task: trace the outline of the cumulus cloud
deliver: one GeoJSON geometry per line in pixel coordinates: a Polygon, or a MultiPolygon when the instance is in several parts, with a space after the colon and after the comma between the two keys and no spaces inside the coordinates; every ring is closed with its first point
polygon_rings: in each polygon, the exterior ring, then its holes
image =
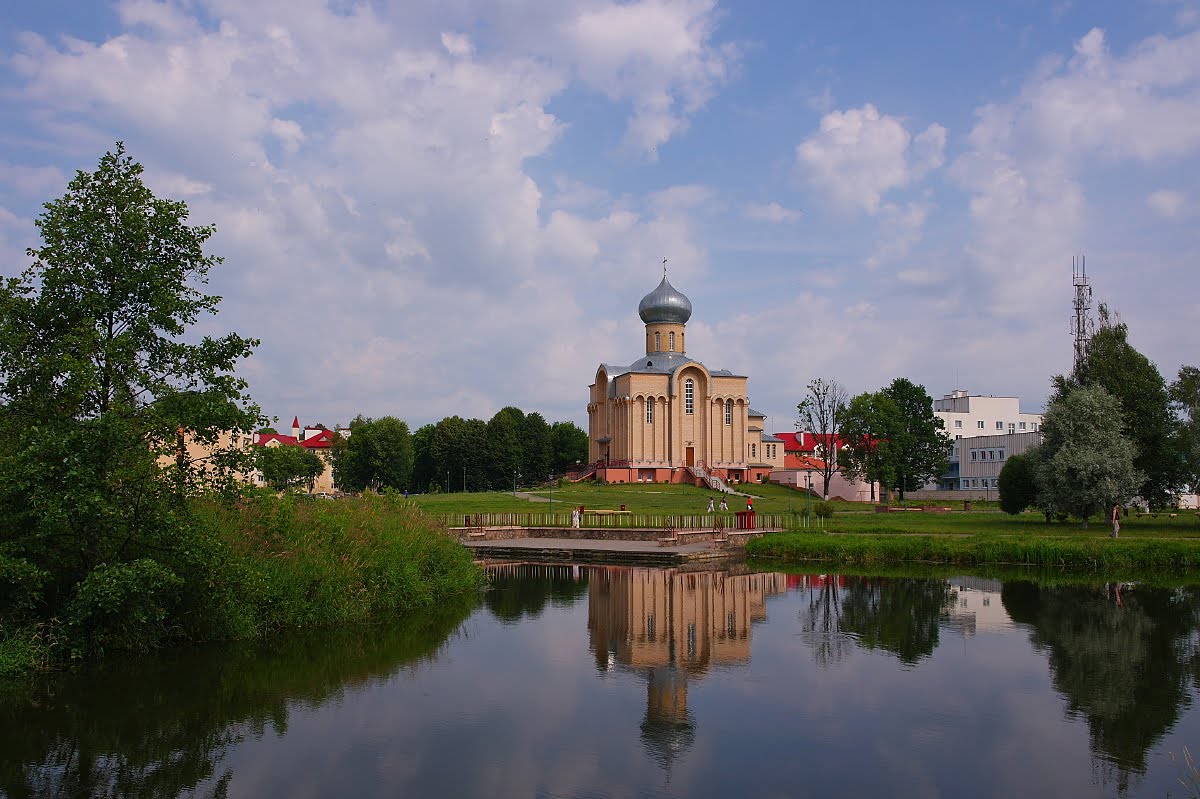
{"type": "Polygon", "coordinates": [[[1186,201],[1185,195],[1179,191],[1167,189],[1163,189],[1152,192],[1146,199],[1147,205],[1164,217],[1173,218],[1179,214],[1186,201]]]}
{"type": "Polygon", "coordinates": [[[932,124],[914,138],[899,118],[881,114],[875,106],[869,103],[860,108],[831,112],[822,118],[819,131],[802,142],[796,149],[798,163],[813,184],[827,193],[842,207],[862,210],[872,215],[878,212],[884,195],[889,191],[919,180],[943,164],[946,132],[942,125],[932,124]]]}

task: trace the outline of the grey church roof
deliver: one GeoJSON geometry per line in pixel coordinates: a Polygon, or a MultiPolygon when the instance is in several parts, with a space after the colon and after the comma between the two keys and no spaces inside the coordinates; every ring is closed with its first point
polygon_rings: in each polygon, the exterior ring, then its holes
{"type": "MultiPolygon", "coordinates": [[[[625,374],[661,374],[673,376],[676,371],[686,364],[697,364],[704,366],[698,361],[678,352],[672,353],[663,352],[644,355],[628,366],[623,366],[608,364],[601,364],[609,378],[609,396],[615,395],[615,378],[625,374]]],[[[709,374],[715,377],[730,377],[739,376],[728,370],[710,370],[709,374]]]]}
{"type": "Polygon", "coordinates": [[[766,443],[784,443],[783,439],[779,438],[772,434],[768,433],[764,433],[761,437],[761,442],[766,443]]]}
{"type": "Polygon", "coordinates": [[[669,323],[686,324],[692,314],[692,305],[689,299],[671,285],[665,274],[658,287],[643,297],[639,304],[639,315],[645,324],[660,323],[669,323]]]}

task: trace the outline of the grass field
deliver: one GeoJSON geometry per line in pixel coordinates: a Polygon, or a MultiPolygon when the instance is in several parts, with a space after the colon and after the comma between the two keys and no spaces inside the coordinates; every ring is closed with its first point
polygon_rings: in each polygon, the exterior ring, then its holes
{"type": "MultiPolygon", "coordinates": [[[[996,503],[972,502],[972,512],[961,511],[961,503],[951,503],[959,508],[941,513],[916,511],[877,513],[871,504],[834,501],[835,516],[824,524],[826,533],[937,535],[942,536],[1047,536],[1085,539],[1106,537],[1110,527],[1101,519],[1094,519],[1086,530],[1076,521],[1047,524],[1041,514],[1032,512],[1014,516],[1000,512],[996,503]]],[[[583,505],[590,510],[618,510],[623,506],[632,513],[693,514],[705,512],[710,496],[719,502],[721,493],[691,486],[660,484],[632,484],[599,485],[586,482],[553,488],[553,509],[567,516],[573,506],[583,505]]],[[[549,512],[551,491],[543,487],[520,492],[478,492],[414,495],[409,500],[426,512],[449,517],[467,514],[549,512]]],[[[1161,512],[1157,518],[1130,516],[1122,520],[1122,538],[1200,538],[1200,519],[1195,511],[1180,511],[1174,520],[1161,512]]],[[[762,513],[792,513],[802,517],[806,508],[805,493],[773,484],[742,487],[754,497],[754,509],[762,513]]],[[[727,495],[731,511],[745,509],[744,497],[727,495]]]]}

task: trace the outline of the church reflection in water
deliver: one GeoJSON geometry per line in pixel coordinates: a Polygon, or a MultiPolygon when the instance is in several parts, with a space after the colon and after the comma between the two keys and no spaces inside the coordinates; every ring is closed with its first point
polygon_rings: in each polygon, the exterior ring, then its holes
{"type": "Polygon", "coordinates": [[[647,682],[647,706],[640,737],[653,758],[663,767],[669,767],[675,758],[691,746],[695,735],[695,722],[688,708],[688,681],[704,676],[714,665],[746,664],[750,659],[750,634],[753,623],[766,620],[765,597],[787,591],[786,576],[778,574],[738,574],[714,571],[699,572],[627,567],[596,567],[588,570],[588,623],[590,644],[599,670],[624,669],[643,675],[647,682]]]}

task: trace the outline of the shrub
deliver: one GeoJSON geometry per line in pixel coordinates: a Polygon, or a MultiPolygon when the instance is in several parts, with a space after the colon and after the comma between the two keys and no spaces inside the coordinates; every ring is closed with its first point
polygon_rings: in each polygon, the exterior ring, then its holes
{"type": "Polygon", "coordinates": [[[0,618],[12,620],[24,617],[38,606],[42,598],[42,592],[49,575],[46,571],[23,559],[13,559],[0,554],[0,618]]]}
{"type": "Polygon", "coordinates": [[[148,557],[132,562],[98,566],[81,582],[75,595],[66,608],[66,625],[73,654],[80,655],[115,650],[148,651],[161,645],[168,637],[170,631],[167,622],[183,580],[166,567],[148,557]]]}
{"type": "Polygon", "coordinates": [[[835,507],[833,503],[827,500],[821,500],[814,503],[813,512],[818,518],[827,520],[833,517],[835,513],[835,507]]]}

